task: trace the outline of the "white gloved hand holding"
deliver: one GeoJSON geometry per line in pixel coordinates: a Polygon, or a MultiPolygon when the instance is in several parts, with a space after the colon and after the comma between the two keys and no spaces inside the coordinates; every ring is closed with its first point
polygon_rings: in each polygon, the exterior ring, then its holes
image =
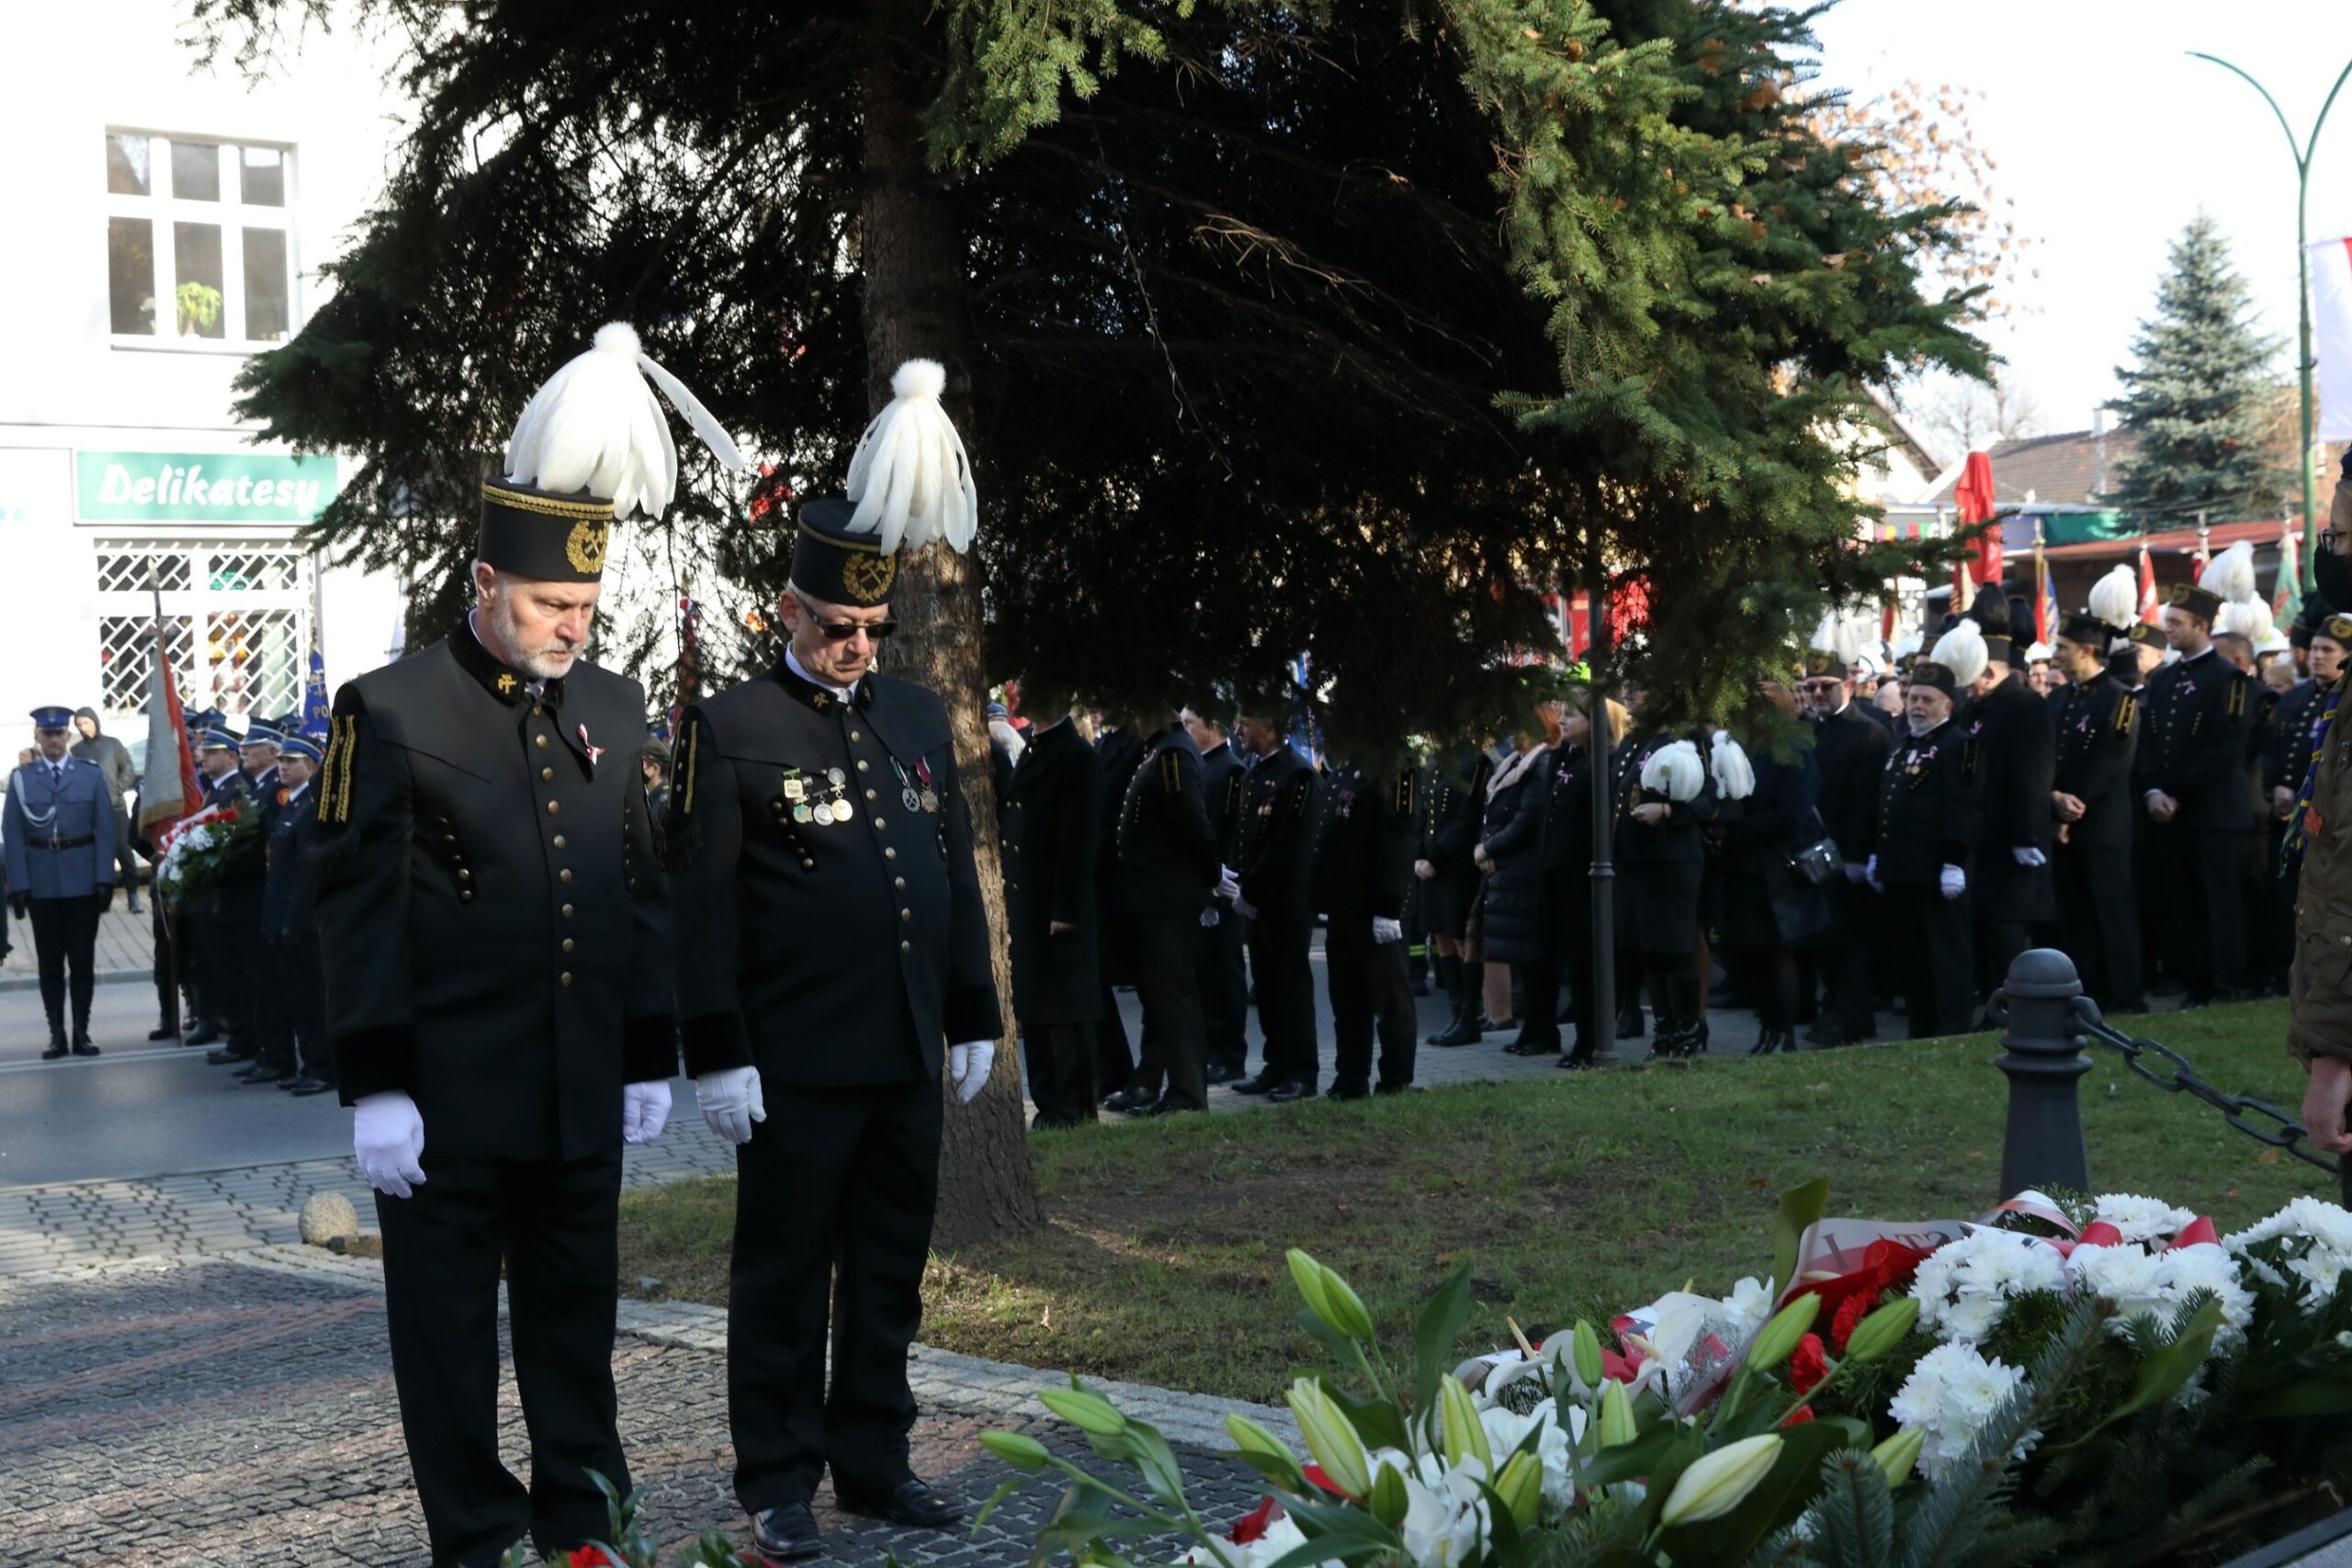
{"type": "Polygon", "coordinates": [[[1861,884],[1870,882],[1875,864],[1875,856],[1867,863],[1848,861],[1844,863],[1844,874],[1850,882],[1861,884]]]}
{"type": "Polygon", "coordinates": [[[1377,946],[1401,941],[1403,936],[1401,922],[1396,919],[1374,917],[1372,921],[1373,939],[1377,946]]]}
{"type": "Polygon", "coordinates": [[[757,1068],[747,1066],[706,1073],[695,1077],[696,1102],[705,1121],[712,1132],[732,1145],[748,1144],[753,1134],[753,1124],[766,1120],[763,1090],[757,1068]]]}
{"type": "Polygon", "coordinates": [[[1868,857],[1864,879],[1874,891],[1883,892],[1883,886],[1879,878],[1879,857],[1874,853],[1868,857]]]}
{"type": "Polygon", "coordinates": [[[2037,848],[2027,846],[2015,846],[2012,850],[2012,856],[2017,865],[2026,868],[2037,868],[2047,864],[2045,854],[2037,848]]]}
{"type": "Polygon", "coordinates": [[[421,1113],[406,1091],[388,1090],[360,1097],[354,1104],[354,1151],[357,1162],[375,1191],[397,1198],[411,1198],[413,1187],[426,1181],[420,1164],[424,1139],[421,1113]]]}
{"type": "Polygon", "coordinates": [[[1246,900],[1238,897],[1238,892],[1231,901],[1237,913],[1247,919],[1254,919],[1258,913],[1255,908],[1246,900]]]}
{"type": "Polygon", "coordinates": [[[663,1129],[673,1103],[671,1089],[667,1080],[653,1080],[624,1085],[623,1132],[625,1144],[645,1144],[652,1142],[663,1129]]]}
{"type": "Polygon", "coordinates": [[[1239,897],[1239,886],[1237,875],[1230,868],[1220,866],[1220,877],[1214,892],[1215,897],[1230,901],[1238,901],[1239,897]]]}
{"type": "Polygon", "coordinates": [[[1219,912],[1213,908],[1208,908],[1202,911],[1199,922],[1204,929],[1213,929],[1221,923],[1219,912]]]}
{"type": "Polygon", "coordinates": [[[1962,869],[1957,865],[1947,863],[1939,869],[1939,886],[1942,896],[1948,899],[1956,899],[1962,896],[1966,889],[1966,876],[1962,869]]]}
{"type": "Polygon", "coordinates": [[[995,1042],[984,1041],[950,1045],[948,1055],[949,1077],[959,1104],[969,1104],[978,1095],[989,1078],[995,1056],[995,1042]]]}

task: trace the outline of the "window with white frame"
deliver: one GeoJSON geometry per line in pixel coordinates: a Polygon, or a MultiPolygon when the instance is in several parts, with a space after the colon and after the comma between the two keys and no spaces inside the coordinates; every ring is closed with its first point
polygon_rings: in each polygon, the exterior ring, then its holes
{"type": "Polygon", "coordinates": [[[295,266],[289,215],[293,191],[291,150],[281,146],[110,130],[105,134],[110,330],[117,343],[198,346],[277,344],[287,340],[295,329],[295,266]]]}

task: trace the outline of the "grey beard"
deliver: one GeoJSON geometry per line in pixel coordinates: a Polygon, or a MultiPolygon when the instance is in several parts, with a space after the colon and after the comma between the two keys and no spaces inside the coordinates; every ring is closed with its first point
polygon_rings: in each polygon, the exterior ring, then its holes
{"type": "Polygon", "coordinates": [[[540,653],[526,653],[522,650],[522,635],[514,618],[503,598],[491,608],[490,616],[493,633],[516,667],[534,681],[560,678],[561,669],[547,667],[540,653]]]}

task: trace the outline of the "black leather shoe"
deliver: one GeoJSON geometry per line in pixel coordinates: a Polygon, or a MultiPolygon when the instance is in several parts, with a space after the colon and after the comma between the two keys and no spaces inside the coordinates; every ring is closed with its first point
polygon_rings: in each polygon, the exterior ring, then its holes
{"type": "Polygon", "coordinates": [[[1334,1084],[1326,1096],[1329,1100],[1341,1101],[1354,1100],[1369,1098],[1371,1090],[1365,1086],[1357,1084],[1334,1084]]]}
{"type": "Polygon", "coordinates": [[[1280,1085],[1269,1092],[1267,1098],[1272,1103],[1290,1103],[1314,1097],[1317,1091],[1313,1084],[1303,1081],[1293,1081],[1280,1085]]]}
{"type": "Polygon", "coordinates": [[[189,1046],[212,1046],[222,1038],[219,1030],[209,1022],[201,1025],[184,1039],[183,1043],[189,1046]]]}
{"type": "Polygon", "coordinates": [[[1259,1095],[1269,1094],[1282,1086],[1283,1080],[1262,1070],[1257,1077],[1234,1083],[1230,1086],[1235,1092],[1247,1095],[1259,1095]]]}
{"type": "Polygon", "coordinates": [[[282,1082],[290,1081],[296,1075],[288,1069],[266,1067],[257,1072],[238,1075],[242,1082],[254,1087],[273,1087],[282,1082]]]}
{"type": "Polygon", "coordinates": [[[1102,1109],[1115,1111],[1129,1112],[1142,1110],[1153,1102],[1158,1097],[1157,1091],[1138,1087],[1134,1087],[1111,1095],[1102,1103],[1102,1109]]]}
{"type": "Polygon", "coordinates": [[[271,1074],[273,1070],[265,1064],[257,1060],[252,1060],[231,1077],[241,1082],[250,1082],[271,1074]]]}
{"type": "Polygon", "coordinates": [[[288,1079],[280,1081],[277,1087],[298,1097],[311,1096],[332,1091],[334,1086],[323,1081],[304,1076],[298,1075],[288,1079]]]}
{"type": "Polygon", "coordinates": [[[778,1562],[800,1561],[819,1556],[822,1552],[821,1538],[808,1504],[795,1503],[756,1512],[752,1517],[752,1539],[759,1551],[778,1562]]]}
{"type": "Polygon", "coordinates": [[[1193,1105],[1164,1094],[1151,1104],[1130,1113],[1136,1119],[1156,1118],[1201,1111],[1205,1107],[1193,1105]]]}
{"type": "Polygon", "coordinates": [[[159,1042],[175,1038],[178,1032],[175,1027],[160,1023],[155,1029],[150,1031],[147,1036],[150,1042],[159,1042]]]}
{"type": "Polygon", "coordinates": [[[1205,1069],[1204,1081],[1211,1086],[1239,1082],[1247,1077],[1246,1067],[1237,1065],[1212,1064],[1205,1069]]]}
{"type": "Polygon", "coordinates": [[[1476,1014],[1464,1014],[1446,1031],[1431,1038],[1426,1043],[1438,1048],[1453,1048],[1481,1043],[1484,1032],[1481,1017],[1476,1014]]]}
{"type": "Polygon", "coordinates": [[[41,1054],[41,1059],[45,1061],[62,1059],[69,1054],[69,1047],[62,1039],[53,1039],[41,1054]]]}
{"type": "Polygon", "coordinates": [[[872,1496],[843,1488],[836,1482],[835,1497],[843,1511],[879,1518],[908,1528],[940,1529],[955,1523],[966,1517],[966,1506],[936,1491],[920,1480],[911,1478],[897,1484],[887,1494],[872,1496]]]}
{"type": "Polygon", "coordinates": [[[205,1060],[209,1065],[221,1066],[235,1063],[247,1063],[253,1060],[252,1053],[238,1049],[232,1044],[216,1048],[207,1053],[205,1060]]]}
{"type": "Polygon", "coordinates": [[[101,1055],[100,1050],[85,1032],[77,1032],[71,1047],[74,1055],[94,1057],[101,1055]]]}
{"type": "Polygon", "coordinates": [[[1375,1086],[1374,1090],[1374,1096],[1385,1097],[1418,1092],[1415,1084],[1407,1083],[1380,1083],[1375,1086]]]}

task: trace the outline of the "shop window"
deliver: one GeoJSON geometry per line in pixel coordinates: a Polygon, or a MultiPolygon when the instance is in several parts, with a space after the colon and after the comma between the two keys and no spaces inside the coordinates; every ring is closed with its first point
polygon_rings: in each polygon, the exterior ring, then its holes
{"type": "MultiPolygon", "coordinates": [[[[105,711],[116,713],[143,711],[148,705],[156,645],[153,616],[104,616],[100,622],[101,672],[105,711]]],[[[195,629],[190,616],[165,617],[165,643],[172,668],[184,672],[189,666],[195,629]]]]}
{"type": "Polygon", "coordinates": [[[95,540],[93,562],[99,635],[100,680],[107,713],[144,712],[151,695],[158,595],[166,630],[166,649],[184,705],[190,710],[212,705],[233,715],[280,715],[300,708],[312,634],[311,581],[306,553],[291,544],[128,539],[95,540]]]}
{"type": "Polygon", "coordinates": [[[254,346],[285,342],[299,326],[292,222],[292,153],[282,147],[109,130],[105,139],[110,327],[118,344],[127,346],[254,346]]]}

